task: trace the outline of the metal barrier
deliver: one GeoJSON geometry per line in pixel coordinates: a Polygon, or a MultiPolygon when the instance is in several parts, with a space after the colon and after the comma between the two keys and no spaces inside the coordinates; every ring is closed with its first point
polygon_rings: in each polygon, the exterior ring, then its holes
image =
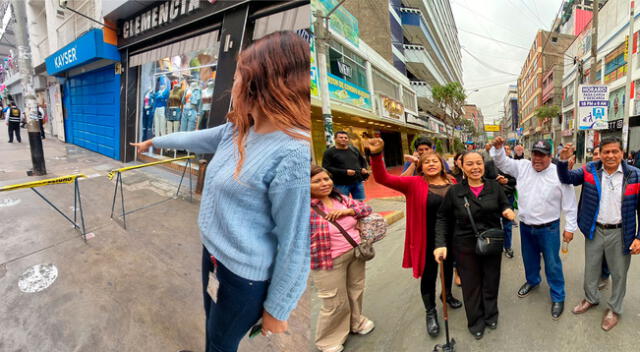
{"type": "Polygon", "coordinates": [[[111,180],[116,176],[116,183],[114,191],[114,195],[112,204],[111,219],[114,219],[115,206],[118,192],[118,188],[120,188],[120,194],[122,210],[122,214],[116,216],[116,220],[121,217],[122,221],[121,225],[126,231],[126,215],[141,210],[163,203],[175,198],[173,197],[132,210],[128,211],[125,211],[125,205],[123,188],[122,173],[131,170],[161,164],[169,163],[181,160],[186,160],[186,164],[183,170],[175,196],[178,197],[183,180],[187,169],[190,169],[189,180],[190,194],[189,201],[193,201],[192,172],[193,169],[191,160],[195,159],[195,155],[188,156],[163,160],[144,164],[126,167],[112,170],[108,173],[107,177],[111,180]]]}
{"type": "Polygon", "coordinates": [[[88,177],[83,174],[75,174],[48,179],[0,187],[0,192],[4,192],[9,191],[29,188],[67,220],[74,225],[74,229],[79,229],[84,240],[87,240],[82,206],[79,186],[78,181],[79,178],[88,177]],[[58,184],[69,184],[74,182],[74,208],[73,206],[74,213],[73,220],[65,214],[41,193],[34,188],[39,187],[58,184]],[[77,214],[79,208],[80,214],[80,224],[77,223],[77,214]]]}

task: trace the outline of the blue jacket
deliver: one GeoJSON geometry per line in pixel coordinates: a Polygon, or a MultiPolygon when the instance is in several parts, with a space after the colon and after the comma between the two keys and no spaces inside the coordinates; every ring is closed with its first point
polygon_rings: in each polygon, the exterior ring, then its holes
{"type": "MultiPolygon", "coordinates": [[[[582,193],[579,204],[578,211],[578,226],[585,236],[589,239],[593,239],[599,210],[599,206],[601,194],[602,162],[590,162],[578,169],[574,170],[568,170],[568,162],[559,161],[557,165],[557,170],[560,181],[566,184],[573,184],[574,186],[583,185],[582,193]]],[[[640,170],[622,161],[623,177],[623,184],[622,207],[621,211],[622,219],[622,229],[624,246],[623,251],[625,255],[630,253],[629,248],[634,239],[640,239],[640,231],[636,231],[636,216],[640,211],[640,170]]]]}

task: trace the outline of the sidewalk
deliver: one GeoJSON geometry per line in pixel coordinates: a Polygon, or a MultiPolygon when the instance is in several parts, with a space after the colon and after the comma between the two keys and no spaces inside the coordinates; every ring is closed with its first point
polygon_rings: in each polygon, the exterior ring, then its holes
{"type": "MultiPolygon", "coordinates": [[[[29,189],[0,193],[0,298],[0,351],[38,351],[176,351],[180,349],[204,350],[204,322],[200,268],[202,248],[197,225],[198,203],[188,201],[188,183],[183,183],[180,197],[127,215],[127,231],[109,218],[115,183],[105,177],[109,169],[123,167],[122,163],[48,137],[43,141],[48,176],[27,178],[25,171],[31,167],[26,131],[22,129],[23,143],[8,144],[5,127],[0,130],[0,186],[77,173],[83,173],[90,177],[79,181],[87,230],[96,236],[85,243],[71,225],[29,189]],[[28,267],[51,262],[58,268],[58,278],[49,288],[37,293],[22,293],[18,287],[19,278],[28,267]]],[[[178,175],[157,167],[129,171],[124,174],[124,195],[128,211],[173,197],[177,186],[178,175]]],[[[307,297],[302,299],[289,320],[289,333],[269,338],[261,337],[243,340],[240,351],[268,351],[299,350],[297,346],[309,346],[309,301],[307,297]]],[[[73,206],[73,185],[45,186],[38,189],[63,211],[70,213],[73,206]]]]}
{"type": "MultiPolygon", "coordinates": [[[[372,175],[369,179],[364,182],[366,198],[365,201],[370,204],[379,204],[379,208],[385,209],[383,202],[389,200],[404,200],[404,195],[401,193],[375,182],[375,181],[372,175]]],[[[394,210],[377,210],[376,212],[380,214],[384,217],[388,224],[392,224],[400,220],[404,217],[404,210],[394,210]]],[[[388,168],[387,171],[393,175],[400,175],[402,172],[402,166],[398,166],[396,167],[388,168]]]]}

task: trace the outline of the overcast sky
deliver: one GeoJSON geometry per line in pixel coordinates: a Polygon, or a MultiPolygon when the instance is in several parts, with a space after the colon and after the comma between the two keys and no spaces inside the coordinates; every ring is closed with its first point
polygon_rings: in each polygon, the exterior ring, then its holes
{"type": "Polygon", "coordinates": [[[517,84],[517,77],[537,31],[541,29],[549,30],[563,0],[559,0],[450,0],[458,31],[459,39],[462,49],[463,83],[468,95],[467,102],[478,105],[482,109],[486,125],[502,117],[503,99],[507,92],[508,84],[517,84]],[[527,50],[500,43],[480,36],[488,37],[511,44],[527,48],[527,50]],[[479,62],[472,55],[486,64],[479,62]]]}

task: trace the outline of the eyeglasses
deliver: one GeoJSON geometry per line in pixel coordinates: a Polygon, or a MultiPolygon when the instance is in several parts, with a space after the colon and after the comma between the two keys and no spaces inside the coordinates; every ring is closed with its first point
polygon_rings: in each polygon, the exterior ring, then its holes
{"type": "Polygon", "coordinates": [[[608,187],[609,191],[615,191],[616,188],[614,184],[613,185],[612,177],[607,175],[604,177],[607,179],[608,183],[608,187]]]}

